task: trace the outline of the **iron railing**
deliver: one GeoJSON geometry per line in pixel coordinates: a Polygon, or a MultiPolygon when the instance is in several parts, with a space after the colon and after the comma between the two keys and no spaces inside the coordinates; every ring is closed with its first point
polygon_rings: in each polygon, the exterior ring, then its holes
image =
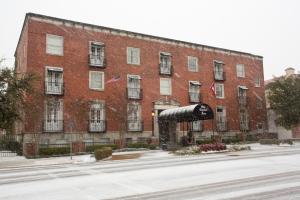
{"type": "Polygon", "coordinates": [[[218,70],[214,70],[214,78],[215,80],[224,81],[225,79],[225,72],[223,71],[218,70]]]}
{"type": "Polygon", "coordinates": [[[160,63],[159,66],[159,74],[162,75],[169,75],[171,76],[173,72],[173,66],[169,64],[169,65],[164,64],[160,63]]]}
{"type": "Polygon", "coordinates": [[[217,119],[216,124],[216,130],[220,132],[223,132],[228,130],[228,124],[226,120],[222,120],[218,121],[217,119]]]}
{"type": "Polygon", "coordinates": [[[248,99],[247,96],[243,95],[238,95],[238,101],[240,106],[246,106],[247,104],[248,99]]]}
{"type": "Polygon", "coordinates": [[[88,131],[91,132],[96,132],[101,133],[106,132],[107,122],[106,120],[89,120],[88,123],[88,131]]]}
{"type": "Polygon", "coordinates": [[[243,131],[248,131],[249,129],[249,121],[245,120],[247,121],[240,121],[240,130],[243,131]]]}
{"type": "Polygon", "coordinates": [[[131,132],[139,132],[143,131],[143,121],[141,120],[127,120],[127,130],[131,132]]]}
{"type": "Polygon", "coordinates": [[[140,88],[128,87],[127,90],[127,95],[128,99],[142,99],[143,94],[143,90],[140,88]]]}
{"type": "Polygon", "coordinates": [[[89,64],[90,66],[105,67],[106,65],[106,59],[102,56],[101,55],[89,54],[89,64]]]}
{"type": "Polygon", "coordinates": [[[49,81],[45,81],[45,92],[46,94],[63,95],[64,93],[64,84],[62,80],[56,82],[54,81],[55,82],[49,81]]]}
{"type": "Polygon", "coordinates": [[[190,103],[199,103],[200,101],[200,93],[198,92],[189,92],[189,99],[190,103]]]}
{"type": "Polygon", "coordinates": [[[63,122],[65,121],[61,120],[44,120],[43,123],[43,131],[46,132],[63,132],[63,122]]]}

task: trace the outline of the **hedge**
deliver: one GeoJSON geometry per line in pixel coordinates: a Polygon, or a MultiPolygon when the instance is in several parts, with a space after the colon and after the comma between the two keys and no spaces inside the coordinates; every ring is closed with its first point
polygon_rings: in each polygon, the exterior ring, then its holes
{"type": "Polygon", "coordinates": [[[95,159],[98,160],[96,161],[101,160],[105,158],[109,158],[108,157],[112,156],[112,148],[110,147],[101,147],[103,148],[97,149],[94,151],[95,159]]]}
{"type": "Polygon", "coordinates": [[[259,142],[260,144],[264,144],[268,145],[268,144],[270,145],[275,144],[279,145],[281,143],[286,143],[292,145],[293,143],[293,141],[288,139],[284,140],[274,139],[260,139],[259,142]]]}
{"type": "Polygon", "coordinates": [[[224,138],[222,139],[222,143],[229,144],[233,144],[241,142],[241,141],[238,137],[234,136],[236,137],[230,137],[224,138]]]}
{"type": "Polygon", "coordinates": [[[86,152],[93,152],[97,149],[106,148],[104,147],[109,147],[113,150],[116,150],[117,149],[117,145],[115,144],[107,144],[99,145],[100,144],[96,145],[86,146],[86,152]]]}
{"type": "Polygon", "coordinates": [[[69,154],[70,152],[70,147],[49,147],[47,148],[40,148],[39,150],[39,154],[43,156],[61,155],[69,154]]]}
{"type": "Polygon", "coordinates": [[[127,144],[127,148],[144,148],[153,150],[156,149],[157,145],[153,144],[141,143],[133,143],[131,144],[127,144]]]}

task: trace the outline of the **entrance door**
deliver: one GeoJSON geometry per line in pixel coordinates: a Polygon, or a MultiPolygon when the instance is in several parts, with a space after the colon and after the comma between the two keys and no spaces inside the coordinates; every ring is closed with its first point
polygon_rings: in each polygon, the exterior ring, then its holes
{"type": "MultiPolygon", "coordinates": [[[[160,121],[158,122],[159,128],[159,142],[161,146],[166,145],[172,145],[177,143],[176,127],[177,123],[175,122],[164,122],[160,121]]],[[[159,114],[164,110],[158,110],[158,117],[159,115],[159,114]]]]}

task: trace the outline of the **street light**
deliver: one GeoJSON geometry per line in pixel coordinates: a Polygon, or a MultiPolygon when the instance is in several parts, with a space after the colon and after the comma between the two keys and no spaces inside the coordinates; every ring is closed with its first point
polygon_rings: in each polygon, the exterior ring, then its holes
{"type": "Polygon", "coordinates": [[[154,137],[154,119],[155,113],[153,109],[151,114],[152,116],[152,137],[154,137]]]}

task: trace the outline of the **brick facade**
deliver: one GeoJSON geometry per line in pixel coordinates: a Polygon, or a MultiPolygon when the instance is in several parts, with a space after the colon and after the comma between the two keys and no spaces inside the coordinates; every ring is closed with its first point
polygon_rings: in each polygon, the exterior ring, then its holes
{"type": "MultiPolygon", "coordinates": [[[[264,93],[263,61],[261,56],[230,50],[147,35],[60,19],[30,13],[26,15],[23,28],[15,54],[16,60],[16,71],[22,73],[33,72],[39,76],[39,80],[35,82],[35,87],[39,93],[28,97],[31,107],[24,110],[24,119],[23,124],[18,126],[17,132],[28,134],[27,139],[31,140],[30,134],[35,133],[40,134],[40,140],[47,139],[52,143],[62,139],[66,140],[70,139],[70,135],[80,133],[82,138],[87,139],[92,138],[98,140],[102,138],[118,139],[120,136],[119,132],[125,124],[120,122],[127,118],[127,102],[138,102],[141,106],[141,118],[143,122],[143,131],[137,132],[126,132],[125,138],[152,137],[152,114],[154,110],[154,136],[158,137],[158,126],[156,122],[159,108],[165,108],[189,105],[189,81],[198,81],[201,85],[200,89],[201,101],[208,104],[215,110],[218,105],[226,107],[226,115],[228,126],[227,134],[240,132],[239,111],[239,105],[237,95],[237,86],[246,86],[248,99],[246,107],[249,117],[249,132],[257,132],[258,123],[266,124],[266,115],[264,93]],[[45,103],[48,99],[60,99],[63,103],[63,130],[56,133],[44,133],[43,128],[43,122],[45,115],[45,103]],[[91,101],[99,101],[104,102],[105,108],[106,132],[91,134],[88,131],[89,121],[89,107],[91,101]],[[63,68],[63,85],[64,89],[62,95],[45,95],[45,74],[46,66],[63,68]],[[89,65],[89,45],[91,41],[100,42],[105,45],[105,67],[95,67],[89,65]],[[142,89],[142,100],[128,100],[126,95],[127,79],[128,74],[141,76],[140,85],[142,89]],[[58,35],[63,37],[63,56],[46,54],[46,34],[58,35]],[[173,72],[171,76],[159,75],[159,66],[160,52],[167,52],[171,54],[173,72]],[[89,71],[99,71],[104,72],[104,91],[89,90],[89,71]],[[127,64],[127,47],[140,48],[140,65],[127,64]],[[223,62],[226,79],[222,81],[215,81],[214,76],[214,60],[223,62]],[[172,79],[172,95],[160,95],[160,81],[163,77],[172,79]],[[219,82],[224,84],[225,99],[217,99],[211,89],[212,84],[219,82]],[[198,72],[192,72],[188,70],[188,56],[198,57],[198,72]],[[236,64],[243,64],[245,68],[245,78],[237,78],[236,64]],[[254,80],[258,75],[262,83],[259,87],[255,87],[254,80]],[[262,108],[257,108],[257,99],[262,100],[262,108]]],[[[211,134],[212,130],[211,122],[206,121],[203,127],[203,132],[197,134],[211,134]]]]}

